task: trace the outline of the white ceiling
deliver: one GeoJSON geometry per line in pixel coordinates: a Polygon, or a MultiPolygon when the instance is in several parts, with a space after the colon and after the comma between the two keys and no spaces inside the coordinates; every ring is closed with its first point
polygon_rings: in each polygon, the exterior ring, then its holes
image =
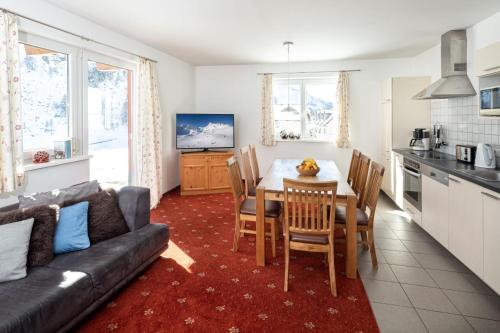
{"type": "Polygon", "coordinates": [[[438,43],[441,34],[451,29],[466,28],[499,11],[500,0],[192,0],[80,0],[46,0],[55,5],[91,20],[103,26],[131,37],[195,65],[240,64],[282,62],[286,61],[286,52],[282,45],[283,40],[293,40],[292,62],[328,60],[354,58],[374,58],[412,56],[438,43]]]}

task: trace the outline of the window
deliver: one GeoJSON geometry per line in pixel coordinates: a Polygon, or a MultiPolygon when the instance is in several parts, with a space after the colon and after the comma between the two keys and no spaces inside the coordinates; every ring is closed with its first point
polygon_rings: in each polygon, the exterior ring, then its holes
{"type": "Polygon", "coordinates": [[[70,137],[69,68],[69,55],[64,53],[28,44],[20,44],[21,97],[21,104],[23,124],[23,151],[33,151],[39,149],[53,149],[54,140],[70,137]]]}
{"type": "Polygon", "coordinates": [[[130,175],[129,169],[130,159],[130,128],[132,88],[132,70],[99,62],[87,60],[88,72],[88,151],[92,156],[90,163],[90,173],[91,179],[98,179],[102,187],[110,187],[119,188],[128,184],[130,175]]]}
{"type": "Polygon", "coordinates": [[[23,147],[25,160],[31,160],[34,152],[41,150],[47,151],[53,157],[54,141],[71,138],[73,142],[73,155],[90,155],[90,177],[96,179],[104,186],[117,188],[132,183],[133,166],[131,162],[133,157],[131,145],[132,139],[132,114],[135,103],[134,75],[137,65],[135,57],[118,53],[116,57],[95,52],[22,31],[19,36],[20,44],[19,52],[20,62],[21,103],[23,122],[23,147]]]}
{"type": "Polygon", "coordinates": [[[275,124],[275,131],[276,137],[287,139],[291,132],[294,139],[298,136],[302,139],[333,141],[337,126],[338,119],[337,114],[336,96],[337,82],[337,78],[307,79],[290,79],[290,97],[288,97],[288,79],[282,79],[278,78],[273,81],[273,108],[275,124]],[[287,111],[282,111],[289,105],[296,110],[295,112],[287,111]],[[283,137],[281,133],[285,133],[288,137],[283,137]]]}

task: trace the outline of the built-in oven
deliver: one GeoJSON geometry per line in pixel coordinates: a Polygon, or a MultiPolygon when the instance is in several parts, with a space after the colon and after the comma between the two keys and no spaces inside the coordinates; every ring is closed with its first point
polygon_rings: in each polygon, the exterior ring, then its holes
{"type": "Polygon", "coordinates": [[[421,212],[422,202],[422,196],[421,173],[421,167],[420,163],[414,160],[408,158],[404,158],[403,163],[403,171],[404,175],[403,180],[403,196],[405,200],[421,212]]]}

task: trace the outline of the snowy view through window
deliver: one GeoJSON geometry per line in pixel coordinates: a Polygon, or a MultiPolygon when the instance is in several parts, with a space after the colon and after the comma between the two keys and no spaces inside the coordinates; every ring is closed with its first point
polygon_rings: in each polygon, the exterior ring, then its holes
{"type": "Polygon", "coordinates": [[[100,63],[88,61],[88,130],[89,152],[92,157],[90,164],[91,179],[98,179],[102,186],[118,188],[128,184],[129,176],[129,148],[128,144],[129,98],[129,92],[128,70],[100,63]]]}
{"type": "Polygon", "coordinates": [[[201,114],[177,114],[176,125],[177,149],[210,148],[228,148],[234,146],[233,140],[234,120],[233,115],[201,114]]]}
{"type": "Polygon", "coordinates": [[[25,152],[40,149],[53,149],[54,139],[63,139],[69,136],[69,112],[68,55],[53,51],[22,44],[20,48],[21,92],[21,103],[23,123],[23,145],[25,152]]]}
{"type": "MultiPolygon", "coordinates": [[[[131,74],[129,70],[89,61],[88,66],[88,99],[87,103],[88,129],[88,151],[92,158],[90,162],[90,170],[91,178],[99,180],[103,187],[113,187],[118,188],[129,183],[129,148],[128,143],[129,99],[130,93],[129,78],[131,74]]],[[[29,152],[40,150],[52,150],[54,146],[54,141],[71,137],[70,122],[69,55],[59,52],[25,44],[21,44],[20,52],[21,68],[21,102],[23,122],[23,150],[29,152]]]]}
{"type": "Polygon", "coordinates": [[[288,84],[287,80],[278,79],[274,81],[273,94],[273,108],[275,124],[275,134],[279,139],[281,131],[292,132],[296,135],[300,134],[301,138],[329,140],[333,140],[337,122],[336,111],[336,91],[337,85],[335,80],[329,79],[308,80],[308,79],[290,81],[290,93],[289,104],[298,112],[281,112],[288,104],[288,84]]]}

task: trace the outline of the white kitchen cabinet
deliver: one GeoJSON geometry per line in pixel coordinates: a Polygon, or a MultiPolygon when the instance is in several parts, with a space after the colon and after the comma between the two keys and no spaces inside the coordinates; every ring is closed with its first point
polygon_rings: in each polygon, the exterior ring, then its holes
{"type": "Polygon", "coordinates": [[[411,98],[420,91],[430,85],[431,81],[431,77],[400,77],[387,79],[381,83],[381,92],[382,132],[382,154],[380,159],[385,167],[385,174],[382,185],[382,190],[401,208],[403,208],[402,193],[403,184],[402,181],[402,173],[398,167],[403,162],[397,160],[397,156],[392,151],[393,148],[408,148],[412,134],[413,128],[430,128],[430,101],[414,100],[411,98]]]}
{"type": "Polygon", "coordinates": [[[476,53],[476,59],[475,63],[477,76],[486,76],[500,73],[500,42],[498,42],[477,50],[476,53]]]}
{"type": "Polygon", "coordinates": [[[449,193],[448,186],[437,181],[433,177],[422,174],[422,227],[433,237],[445,247],[449,248],[449,193]]]}
{"type": "MultiPolygon", "coordinates": [[[[449,182],[449,250],[470,269],[481,278],[483,277],[483,260],[484,256],[483,247],[483,228],[482,201],[481,192],[483,188],[460,178],[450,175],[449,182]]],[[[423,191],[423,197],[429,194],[423,191]]]]}
{"type": "Polygon", "coordinates": [[[481,193],[483,217],[484,237],[484,275],[483,280],[493,289],[500,294],[500,267],[499,263],[500,253],[500,194],[483,189],[481,193]]]}

